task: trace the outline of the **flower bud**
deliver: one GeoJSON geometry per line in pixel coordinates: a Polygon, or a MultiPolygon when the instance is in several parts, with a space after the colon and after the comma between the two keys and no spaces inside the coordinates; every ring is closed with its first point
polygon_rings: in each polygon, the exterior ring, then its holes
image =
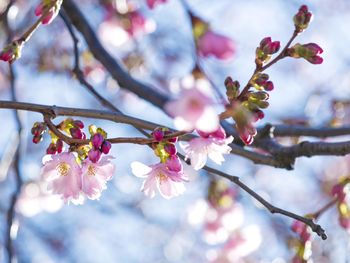
{"type": "Polygon", "coordinates": [[[164,137],[164,133],[162,129],[163,128],[156,128],[152,133],[152,135],[155,141],[156,140],[158,142],[162,141],[164,137]]]}
{"type": "Polygon", "coordinates": [[[229,101],[231,101],[235,99],[239,94],[239,91],[240,85],[238,81],[233,81],[231,77],[227,77],[224,82],[226,89],[226,94],[229,101]]]}
{"type": "Polygon", "coordinates": [[[313,64],[320,64],[323,62],[323,58],[318,55],[322,53],[323,53],[323,49],[321,47],[314,43],[310,43],[302,45],[298,43],[292,47],[287,50],[287,54],[292,57],[297,58],[303,58],[313,64]]]}
{"type": "Polygon", "coordinates": [[[77,139],[82,139],[83,137],[82,131],[78,128],[70,128],[69,130],[72,137],[72,138],[77,139]]]}
{"type": "Polygon", "coordinates": [[[74,126],[79,128],[82,129],[84,128],[84,123],[82,121],[78,120],[74,120],[73,123],[74,126]]]}
{"type": "Polygon", "coordinates": [[[298,13],[294,16],[293,20],[295,25],[295,30],[299,33],[304,31],[308,26],[312,18],[312,14],[308,11],[308,7],[306,5],[302,5],[299,9],[298,13]]]}
{"type": "Polygon", "coordinates": [[[176,155],[173,155],[169,157],[166,162],[167,167],[170,171],[179,172],[183,170],[183,168],[182,164],[180,160],[176,155]]]}
{"type": "Polygon", "coordinates": [[[108,154],[110,150],[112,145],[111,144],[110,142],[105,140],[102,144],[101,147],[101,149],[102,153],[107,154],[108,154]]]}
{"type": "Polygon", "coordinates": [[[60,139],[58,139],[56,143],[56,148],[58,153],[61,153],[63,149],[63,141],[60,139]]]}
{"type": "Polygon", "coordinates": [[[50,155],[55,154],[56,154],[57,150],[56,145],[57,144],[51,143],[50,144],[46,151],[47,154],[52,154],[50,155]]]}
{"type": "Polygon", "coordinates": [[[99,149],[101,146],[104,140],[104,138],[100,133],[96,133],[92,136],[91,141],[92,145],[95,149],[99,149]]]}
{"type": "Polygon", "coordinates": [[[33,143],[37,144],[42,141],[43,137],[40,135],[38,136],[34,136],[32,140],[33,143]]]}
{"type": "Polygon", "coordinates": [[[6,46],[0,53],[0,60],[2,60],[6,62],[12,63],[16,60],[21,57],[21,52],[23,45],[23,40],[22,42],[18,41],[13,41],[13,42],[6,46]]]}
{"type": "Polygon", "coordinates": [[[101,152],[98,150],[91,149],[88,153],[88,157],[91,161],[92,162],[94,163],[98,162],[101,156],[101,152]]]}
{"type": "Polygon", "coordinates": [[[272,42],[271,37],[265,37],[260,43],[260,49],[264,52],[262,53],[267,54],[269,55],[274,54],[278,52],[280,48],[280,42],[278,41],[273,41],[272,42]]]}
{"type": "Polygon", "coordinates": [[[164,150],[171,156],[176,155],[177,151],[177,150],[174,144],[170,143],[168,145],[167,143],[164,147],[164,150]]]}

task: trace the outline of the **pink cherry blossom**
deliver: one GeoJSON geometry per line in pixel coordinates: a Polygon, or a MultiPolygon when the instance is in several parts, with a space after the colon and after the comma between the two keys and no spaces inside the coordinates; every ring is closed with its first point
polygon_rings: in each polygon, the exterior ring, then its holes
{"type": "MultiPolygon", "coordinates": [[[[153,165],[147,166],[139,162],[133,162],[131,165],[133,174],[138,177],[145,178],[141,189],[145,194],[145,195],[150,197],[154,197],[157,189],[162,196],[167,199],[180,195],[185,191],[185,188],[183,182],[188,180],[187,179],[182,170],[176,171],[177,169],[172,169],[165,163],[160,163],[153,165]]],[[[172,166],[174,168],[177,166],[172,166]]]]}
{"type": "Polygon", "coordinates": [[[211,98],[210,98],[197,88],[193,88],[191,89],[186,89],[181,92],[178,99],[167,103],[165,106],[165,110],[174,118],[174,124],[177,129],[189,131],[194,129],[198,129],[204,132],[212,132],[218,129],[219,125],[219,119],[213,107],[213,102],[211,98]]]}
{"type": "Polygon", "coordinates": [[[61,195],[63,200],[68,203],[71,201],[74,203],[82,203],[82,199],[80,194],[82,181],[81,176],[81,170],[77,162],[74,154],[65,152],[63,153],[44,157],[43,161],[44,165],[41,171],[42,176],[48,183],[48,190],[55,194],[61,195]],[[51,160],[47,160],[47,158],[51,158],[51,160]]]}
{"type": "Polygon", "coordinates": [[[212,137],[204,138],[195,138],[190,141],[186,143],[181,144],[181,146],[185,152],[186,158],[190,158],[191,162],[191,166],[196,170],[198,170],[205,166],[208,157],[216,163],[221,165],[224,160],[223,154],[229,154],[232,148],[227,145],[233,141],[233,137],[229,136],[228,138],[224,139],[220,139],[212,137]]]}
{"type": "Polygon", "coordinates": [[[86,195],[90,199],[94,200],[100,198],[102,191],[106,189],[106,182],[110,180],[113,176],[115,169],[115,165],[109,161],[114,158],[111,156],[104,156],[97,164],[87,159],[82,163],[82,190],[86,195]]]}
{"type": "Polygon", "coordinates": [[[146,0],[146,2],[149,8],[153,9],[154,7],[160,4],[165,3],[168,1],[166,0],[146,0]]]}
{"type": "Polygon", "coordinates": [[[229,38],[222,35],[216,33],[210,30],[208,30],[204,35],[199,38],[198,43],[198,48],[199,54],[205,57],[212,55],[219,59],[231,59],[235,52],[235,46],[233,41],[229,38]]]}

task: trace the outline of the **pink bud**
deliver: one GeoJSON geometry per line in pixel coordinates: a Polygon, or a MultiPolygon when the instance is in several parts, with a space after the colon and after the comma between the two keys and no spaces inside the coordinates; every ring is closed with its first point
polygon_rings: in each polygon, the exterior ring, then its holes
{"type": "Polygon", "coordinates": [[[63,141],[60,139],[58,139],[56,143],[56,148],[58,153],[61,153],[63,149],[63,141]]]}
{"type": "Polygon", "coordinates": [[[110,142],[105,140],[102,144],[101,149],[102,153],[107,154],[108,154],[110,150],[112,145],[111,144],[110,142]]]}
{"type": "Polygon", "coordinates": [[[4,51],[0,53],[0,60],[4,60],[3,61],[7,62],[11,61],[14,55],[12,51],[10,50],[6,51],[4,53],[4,51]]]}
{"type": "Polygon", "coordinates": [[[77,139],[82,139],[83,135],[81,130],[78,128],[70,128],[70,131],[72,138],[77,139]]]}
{"type": "Polygon", "coordinates": [[[73,125],[81,129],[85,128],[84,127],[84,123],[83,122],[79,120],[75,120],[73,123],[73,125]]]}
{"type": "Polygon", "coordinates": [[[171,156],[175,155],[177,152],[175,145],[171,143],[168,143],[170,144],[166,144],[164,147],[164,150],[171,156]]]}
{"type": "Polygon", "coordinates": [[[272,91],[274,89],[274,85],[272,81],[267,81],[263,86],[266,91],[272,91]]]}
{"type": "Polygon", "coordinates": [[[50,144],[46,151],[47,154],[52,154],[50,155],[55,154],[56,154],[57,151],[56,146],[54,143],[50,143],[50,144]]]}
{"type": "Polygon", "coordinates": [[[43,25],[50,24],[56,16],[57,15],[54,10],[50,10],[46,16],[44,18],[43,16],[42,23],[43,25]]]}
{"type": "Polygon", "coordinates": [[[331,192],[333,196],[337,197],[337,199],[341,202],[345,200],[346,196],[346,194],[344,190],[344,185],[340,184],[335,184],[337,185],[334,185],[331,192]]]}
{"type": "Polygon", "coordinates": [[[152,135],[154,139],[158,142],[162,141],[164,137],[164,133],[161,128],[157,128],[153,131],[152,135]]]}
{"type": "Polygon", "coordinates": [[[43,139],[41,135],[37,136],[34,136],[32,140],[33,142],[33,143],[37,144],[43,140],[41,139],[43,139]]]}
{"type": "Polygon", "coordinates": [[[104,140],[104,138],[100,133],[96,133],[92,136],[91,141],[91,142],[93,146],[95,149],[99,149],[101,146],[104,140]]]}
{"type": "Polygon", "coordinates": [[[226,137],[226,133],[224,129],[222,128],[224,127],[219,126],[219,127],[216,131],[209,133],[198,130],[197,131],[199,135],[203,138],[213,137],[214,138],[221,139],[225,139],[226,137]]]}
{"type": "Polygon", "coordinates": [[[88,153],[88,158],[94,163],[98,162],[101,156],[101,152],[99,150],[95,150],[91,149],[88,153]]]}
{"type": "Polygon", "coordinates": [[[179,172],[183,170],[183,167],[181,162],[179,158],[175,155],[174,155],[170,157],[169,157],[167,161],[166,162],[167,167],[170,171],[179,172]]]}
{"type": "Polygon", "coordinates": [[[43,11],[43,5],[41,2],[36,8],[34,12],[35,14],[35,16],[41,16],[43,11]]]}

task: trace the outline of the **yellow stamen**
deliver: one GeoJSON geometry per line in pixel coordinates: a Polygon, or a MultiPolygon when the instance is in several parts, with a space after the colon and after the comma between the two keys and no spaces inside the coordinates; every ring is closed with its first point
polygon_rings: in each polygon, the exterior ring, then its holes
{"type": "Polygon", "coordinates": [[[56,169],[58,172],[60,176],[67,176],[69,172],[70,168],[70,165],[64,162],[60,163],[59,163],[56,168],[56,169]]]}
{"type": "Polygon", "coordinates": [[[95,176],[97,171],[96,167],[92,165],[89,165],[88,170],[88,175],[91,176],[95,176]]]}

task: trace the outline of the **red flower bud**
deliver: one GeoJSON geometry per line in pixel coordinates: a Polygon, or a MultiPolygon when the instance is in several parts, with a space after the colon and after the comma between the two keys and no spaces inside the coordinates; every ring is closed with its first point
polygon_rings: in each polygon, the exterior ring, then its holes
{"type": "Polygon", "coordinates": [[[83,122],[79,120],[75,120],[74,122],[73,120],[73,125],[81,129],[85,128],[84,127],[84,123],[83,122]]]}
{"type": "Polygon", "coordinates": [[[168,145],[167,143],[164,147],[164,150],[171,156],[176,155],[177,151],[177,150],[174,144],[170,143],[168,145]]]}
{"type": "Polygon", "coordinates": [[[60,139],[58,139],[56,143],[56,148],[58,153],[61,153],[63,149],[63,141],[60,139]]]}
{"type": "Polygon", "coordinates": [[[107,154],[108,154],[110,150],[112,145],[111,144],[110,142],[105,140],[102,144],[101,149],[102,153],[107,154]]]}
{"type": "Polygon", "coordinates": [[[88,157],[91,161],[91,162],[95,163],[98,162],[101,156],[101,152],[99,150],[95,150],[91,149],[88,153],[88,157]]]}
{"type": "Polygon", "coordinates": [[[72,137],[73,138],[77,139],[81,139],[83,138],[83,134],[81,130],[78,128],[70,128],[70,130],[69,130],[72,137]]]}
{"type": "Polygon", "coordinates": [[[99,149],[101,146],[104,140],[104,138],[100,133],[96,133],[92,136],[91,141],[91,142],[93,146],[95,149],[99,149]]]}
{"type": "Polygon", "coordinates": [[[154,139],[158,142],[162,141],[164,137],[164,133],[162,129],[161,128],[157,128],[153,131],[152,135],[154,139]]]}
{"type": "Polygon", "coordinates": [[[302,5],[299,9],[298,13],[295,15],[293,19],[294,21],[296,31],[299,33],[305,30],[308,26],[311,20],[312,16],[312,14],[308,11],[308,7],[306,5],[302,5]]]}
{"type": "Polygon", "coordinates": [[[46,151],[47,154],[52,154],[50,155],[55,154],[56,154],[57,150],[56,145],[54,143],[50,143],[50,144],[46,151]]]}
{"type": "Polygon", "coordinates": [[[38,136],[34,136],[32,140],[33,142],[33,143],[37,144],[42,141],[43,137],[40,135],[38,136]]]}

